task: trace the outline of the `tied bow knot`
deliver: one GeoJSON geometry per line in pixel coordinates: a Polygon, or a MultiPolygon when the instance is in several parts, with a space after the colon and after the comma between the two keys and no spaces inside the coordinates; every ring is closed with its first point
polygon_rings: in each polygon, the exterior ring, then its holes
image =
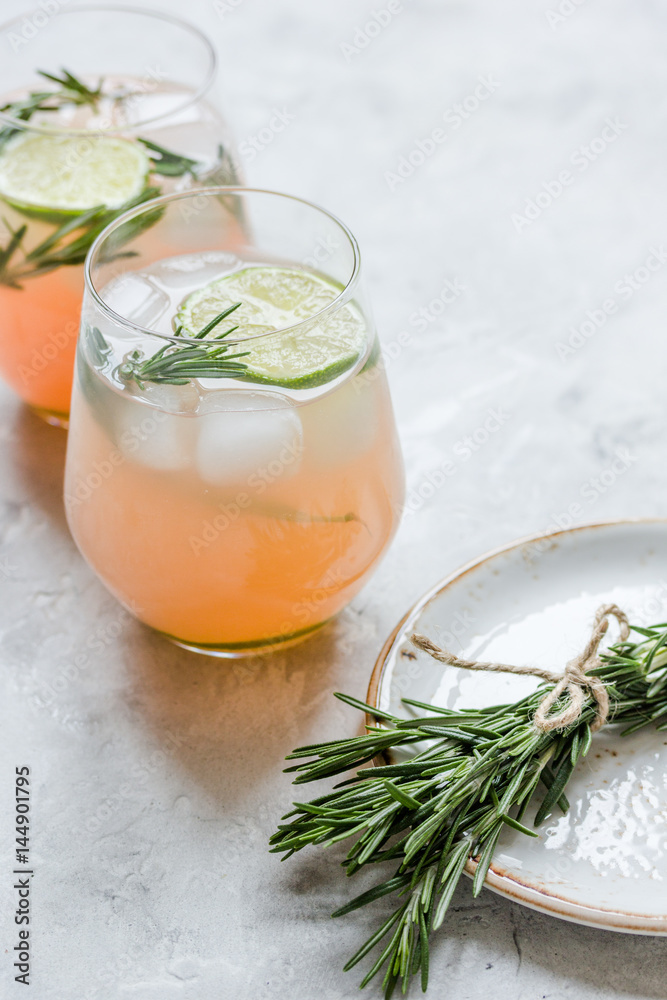
{"type": "Polygon", "coordinates": [[[596,732],[607,722],[610,709],[609,697],[604,683],[591,673],[601,662],[598,655],[599,646],[608,629],[610,617],[614,617],[619,624],[621,641],[627,640],[630,630],[628,618],[616,604],[607,604],[598,608],[593,629],[587,645],[579,655],[568,662],[562,675],[541,668],[500,663],[465,660],[438,646],[425,636],[416,633],[411,636],[413,644],[437,660],[459,668],[490,672],[501,672],[534,676],[555,684],[539,704],[534,717],[535,727],[542,732],[566,728],[577,722],[584,708],[588,695],[596,705],[595,719],[591,725],[591,731],[596,732]],[[566,691],[569,697],[564,707],[558,712],[551,714],[553,708],[566,691]]]}

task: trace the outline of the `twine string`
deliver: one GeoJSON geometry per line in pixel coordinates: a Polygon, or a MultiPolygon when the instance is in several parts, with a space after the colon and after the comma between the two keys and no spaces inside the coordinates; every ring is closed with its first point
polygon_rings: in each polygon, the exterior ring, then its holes
{"type": "Polygon", "coordinates": [[[513,665],[497,662],[472,661],[463,659],[436,644],[423,635],[416,633],[410,637],[414,645],[439,661],[455,667],[485,672],[500,672],[538,677],[555,685],[539,704],[534,717],[534,724],[539,731],[547,732],[568,727],[580,719],[588,695],[596,704],[596,717],[591,726],[591,732],[598,731],[606,722],[609,716],[610,704],[606,687],[602,681],[590,672],[601,664],[598,654],[599,646],[608,629],[610,617],[614,617],[619,624],[621,641],[626,641],[630,631],[629,621],[625,613],[615,604],[599,606],[595,616],[595,624],[586,646],[580,654],[568,662],[562,674],[557,674],[536,666],[513,665]],[[551,714],[551,710],[565,692],[570,696],[561,711],[551,714]]]}

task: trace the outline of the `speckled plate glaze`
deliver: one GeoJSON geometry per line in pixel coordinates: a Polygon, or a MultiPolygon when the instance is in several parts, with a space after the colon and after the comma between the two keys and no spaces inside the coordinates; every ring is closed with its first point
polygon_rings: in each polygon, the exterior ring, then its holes
{"type": "MultiPolygon", "coordinates": [[[[667,620],[667,520],[607,522],[520,541],[464,566],[427,593],[405,616],[385,645],[372,675],[367,702],[403,717],[412,711],[400,701],[405,696],[451,708],[478,707],[519,698],[537,686],[536,680],[500,674],[478,674],[440,664],[412,646],[408,636],[416,630],[467,658],[535,664],[557,671],[581,649],[589,635],[594,613],[599,604],[613,601],[626,610],[633,624],[649,624],[667,620]]],[[[667,733],[649,729],[622,739],[616,726],[608,726],[594,738],[593,746],[568,785],[569,814],[554,813],[542,826],[537,840],[506,828],[487,878],[487,887],[517,902],[567,920],[611,930],[650,934],[667,934],[667,733]]],[[[619,633],[612,623],[609,642],[615,641],[619,633]]],[[[523,821],[532,826],[530,813],[523,821]]]]}

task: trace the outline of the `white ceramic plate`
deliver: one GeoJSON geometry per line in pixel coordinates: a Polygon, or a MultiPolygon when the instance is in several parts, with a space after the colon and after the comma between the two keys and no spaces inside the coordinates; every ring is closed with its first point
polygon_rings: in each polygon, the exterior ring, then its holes
{"type": "MultiPolygon", "coordinates": [[[[631,623],[647,625],[667,620],[667,521],[625,521],[586,526],[541,538],[521,540],[463,567],[426,594],[399,624],[383,649],[374,671],[368,694],[368,703],[406,718],[412,710],[400,703],[403,696],[451,708],[480,707],[521,697],[538,685],[533,679],[501,674],[479,674],[441,664],[412,646],[408,636],[416,630],[467,658],[539,665],[558,672],[582,648],[590,634],[594,613],[601,603],[615,602],[628,613],[631,623]]],[[[617,727],[609,726],[595,736],[593,747],[568,784],[569,814],[554,813],[540,828],[537,840],[508,829],[502,834],[486,884],[501,895],[561,918],[606,929],[667,935],[667,733],[648,729],[629,737],[620,737],[617,727]]],[[[616,641],[619,630],[611,623],[608,641],[616,641]]],[[[530,812],[523,822],[532,825],[530,812]]]]}

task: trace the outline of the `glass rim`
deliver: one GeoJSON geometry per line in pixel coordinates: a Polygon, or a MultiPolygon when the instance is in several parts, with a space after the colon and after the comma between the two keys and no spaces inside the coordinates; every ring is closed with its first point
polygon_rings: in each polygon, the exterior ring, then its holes
{"type": "MultiPolygon", "coordinates": [[[[110,129],[68,128],[30,122],[15,117],[0,110],[0,123],[10,126],[18,131],[60,135],[97,135],[130,134],[147,125],[167,119],[173,115],[181,112],[202,98],[209,89],[216,75],[218,62],[215,48],[206,34],[190,22],[172,14],[139,6],[120,4],[79,4],[73,7],[61,8],[51,18],[71,14],[97,12],[106,12],[143,15],[174,25],[193,36],[202,43],[208,55],[208,69],[200,86],[179,105],[165,112],[126,126],[120,126],[110,129]]],[[[0,24],[0,34],[4,35],[12,26],[21,24],[35,14],[43,12],[42,8],[36,7],[0,24]]]]}
{"type": "Polygon", "coordinates": [[[359,283],[361,264],[359,245],[351,230],[335,215],[314,202],[289,194],[262,188],[251,188],[238,186],[215,186],[171,193],[155,198],[127,211],[113,220],[98,236],[87,253],[84,265],[85,289],[92,297],[97,307],[112,321],[141,335],[167,342],[173,338],[132,321],[118,313],[108,305],[97,290],[91,271],[94,260],[102,244],[116,229],[147,211],[154,211],[156,207],[189,198],[203,196],[217,197],[233,194],[257,194],[296,202],[316,211],[336,224],[346,237],[352,250],[353,262],[350,275],[339,294],[322,309],[297,323],[264,333],[242,338],[225,337],[226,344],[247,344],[254,341],[300,331],[305,327],[309,327],[326,316],[339,310],[350,300],[359,283]]]}

